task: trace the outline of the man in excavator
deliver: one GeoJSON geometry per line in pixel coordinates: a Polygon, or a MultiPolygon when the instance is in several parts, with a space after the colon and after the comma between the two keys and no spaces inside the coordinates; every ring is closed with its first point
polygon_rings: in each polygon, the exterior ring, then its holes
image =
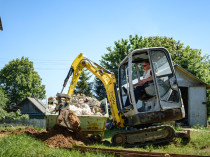
{"type": "MultiPolygon", "coordinates": [[[[126,127],[131,130],[115,133],[112,137],[112,145],[141,145],[163,143],[170,141],[176,134],[172,127],[165,125],[158,126],[161,122],[178,120],[183,118],[185,115],[184,107],[181,96],[171,58],[168,50],[162,47],[155,47],[153,48],[147,48],[132,50],[122,61],[119,65],[118,72],[119,81],[118,82],[118,90],[117,88],[115,75],[101,66],[87,58],[83,54],[79,54],[73,62],[64,82],[62,91],[59,94],[61,98],[65,98],[65,101],[68,102],[75,88],[83,68],[86,68],[101,80],[105,87],[113,119],[113,123],[115,127],[122,128],[126,127]],[[69,77],[73,74],[68,94],[63,94],[62,92],[66,85],[69,77]],[[122,107],[127,106],[132,105],[132,109],[127,112],[122,113],[122,107]],[[142,125],[151,126],[152,123],[152,127],[141,129],[142,125]],[[133,83],[140,82],[136,84],[136,89],[134,89],[133,83]],[[145,89],[142,93],[140,89],[145,89]]],[[[68,118],[68,114],[65,114],[65,118],[61,119],[65,122],[71,122],[68,118]]],[[[60,113],[67,113],[64,107],[60,113]]],[[[93,119],[96,119],[94,115],[93,119]]],[[[95,122],[94,124],[94,130],[95,128],[95,122]]],[[[67,126],[71,129],[69,125],[67,126]]]]}
{"type": "MultiPolygon", "coordinates": [[[[137,87],[135,88],[134,92],[136,104],[138,100],[138,99],[142,99],[144,98],[146,94],[145,95],[146,91],[145,93],[145,87],[148,87],[151,82],[153,82],[152,71],[151,73],[150,65],[148,60],[144,60],[142,63],[143,71],[144,69],[143,79],[138,82],[132,85],[137,87]]],[[[125,105],[123,110],[124,112],[129,110],[133,108],[134,107],[130,104],[129,95],[126,100],[125,105]]]]}

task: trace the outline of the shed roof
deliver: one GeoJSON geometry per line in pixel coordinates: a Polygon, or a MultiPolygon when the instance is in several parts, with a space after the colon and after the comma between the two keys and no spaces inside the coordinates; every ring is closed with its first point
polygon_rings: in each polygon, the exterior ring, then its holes
{"type": "Polygon", "coordinates": [[[21,102],[17,105],[20,106],[21,106],[27,101],[29,101],[33,104],[35,104],[33,105],[43,113],[45,114],[46,110],[45,104],[40,100],[36,98],[26,97],[28,98],[26,98],[21,102]]]}
{"type": "Polygon", "coordinates": [[[187,70],[176,64],[175,66],[174,64],[174,68],[175,68],[181,71],[187,75],[188,76],[194,79],[200,83],[201,84],[206,86],[206,89],[210,89],[210,85],[209,85],[201,80],[191,73],[187,71],[187,70]]]}

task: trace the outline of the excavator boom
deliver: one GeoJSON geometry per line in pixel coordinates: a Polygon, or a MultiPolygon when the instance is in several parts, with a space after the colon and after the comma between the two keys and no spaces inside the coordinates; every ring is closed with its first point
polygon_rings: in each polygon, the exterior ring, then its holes
{"type": "Polygon", "coordinates": [[[116,126],[120,127],[124,127],[124,121],[121,113],[118,113],[117,103],[116,88],[116,79],[113,73],[110,72],[96,63],[87,58],[81,53],[75,58],[75,59],[72,64],[68,74],[65,80],[64,81],[62,92],[66,85],[70,76],[73,74],[73,75],[68,92],[68,94],[71,98],[72,93],[73,93],[83,68],[85,68],[88,70],[98,78],[102,81],[106,90],[107,95],[110,106],[113,119],[114,122],[116,126]]]}

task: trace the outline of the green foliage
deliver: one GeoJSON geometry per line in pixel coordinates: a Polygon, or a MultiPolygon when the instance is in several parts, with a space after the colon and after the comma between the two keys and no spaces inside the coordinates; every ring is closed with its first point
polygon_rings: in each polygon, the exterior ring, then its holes
{"type": "Polygon", "coordinates": [[[150,152],[154,151],[154,149],[155,149],[153,145],[148,145],[146,146],[146,150],[148,150],[150,152]]]}
{"type": "MultiPolygon", "coordinates": [[[[130,35],[128,39],[122,39],[114,42],[114,47],[107,47],[108,53],[104,55],[100,61],[102,66],[111,71],[115,73],[116,78],[118,78],[117,66],[116,63],[120,63],[126,56],[128,54],[134,50],[135,49],[145,48],[152,47],[165,47],[170,53],[174,64],[178,64],[185,69],[203,81],[208,84],[210,84],[210,74],[209,70],[210,68],[210,64],[209,55],[202,56],[201,54],[201,50],[197,49],[193,49],[188,46],[185,47],[184,44],[179,41],[174,40],[173,38],[165,37],[154,36],[152,37],[144,37],[136,35],[134,36],[130,35]]],[[[207,91],[207,99],[208,113],[210,116],[210,91],[207,91]]]]}
{"type": "Polygon", "coordinates": [[[96,77],[95,76],[93,90],[95,94],[94,96],[99,100],[101,100],[107,97],[106,91],[104,86],[100,79],[96,77]]]}
{"type": "Polygon", "coordinates": [[[8,101],[8,99],[3,89],[0,87],[0,108],[1,108],[5,109],[8,101]]]}
{"type": "Polygon", "coordinates": [[[91,77],[89,74],[91,73],[87,72],[87,70],[84,70],[82,71],[76,86],[75,89],[74,93],[76,94],[78,93],[82,93],[86,95],[87,96],[92,96],[92,91],[91,93],[92,87],[92,83],[88,82],[91,77]]]}
{"type": "Polygon", "coordinates": [[[0,108],[0,121],[2,119],[6,119],[7,115],[7,111],[6,111],[2,108],[0,108]]]}
{"type": "Polygon", "coordinates": [[[184,129],[183,128],[179,126],[174,126],[176,127],[172,127],[177,131],[183,131],[184,129]]]}
{"type": "Polygon", "coordinates": [[[3,120],[25,120],[29,119],[29,115],[25,114],[22,115],[20,110],[18,110],[15,112],[9,112],[9,113],[1,108],[0,109],[0,121],[3,120]]]}
{"type": "MultiPolygon", "coordinates": [[[[10,61],[0,72],[0,86],[3,88],[7,95],[9,99],[9,104],[17,105],[19,103],[25,98],[28,97],[35,97],[41,99],[45,98],[45,86],[41,84],[41,79],[37,72],[35,70],[34,72],[33,62],[29,61],[29,59],[27,58],[22,57],[21,59],[18,59],[10,61]]],[[[13,106],[8,106],[8,108],[11,108],[15,106],[13,106]]]]}

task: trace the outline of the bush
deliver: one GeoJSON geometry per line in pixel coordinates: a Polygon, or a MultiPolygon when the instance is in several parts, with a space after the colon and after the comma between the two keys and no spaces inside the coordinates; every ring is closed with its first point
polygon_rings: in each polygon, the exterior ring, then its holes
{"type": "Polygon", "coordinates": [[[25,114],[22,115],[20,110],[19,109],[15,112],[9,112],[9,113],[3,109],[1,107],[0,110],[0,120],[6,120],[4,119],[11,120],[25,120],[29,119],[29,115],[25,114]]]}

